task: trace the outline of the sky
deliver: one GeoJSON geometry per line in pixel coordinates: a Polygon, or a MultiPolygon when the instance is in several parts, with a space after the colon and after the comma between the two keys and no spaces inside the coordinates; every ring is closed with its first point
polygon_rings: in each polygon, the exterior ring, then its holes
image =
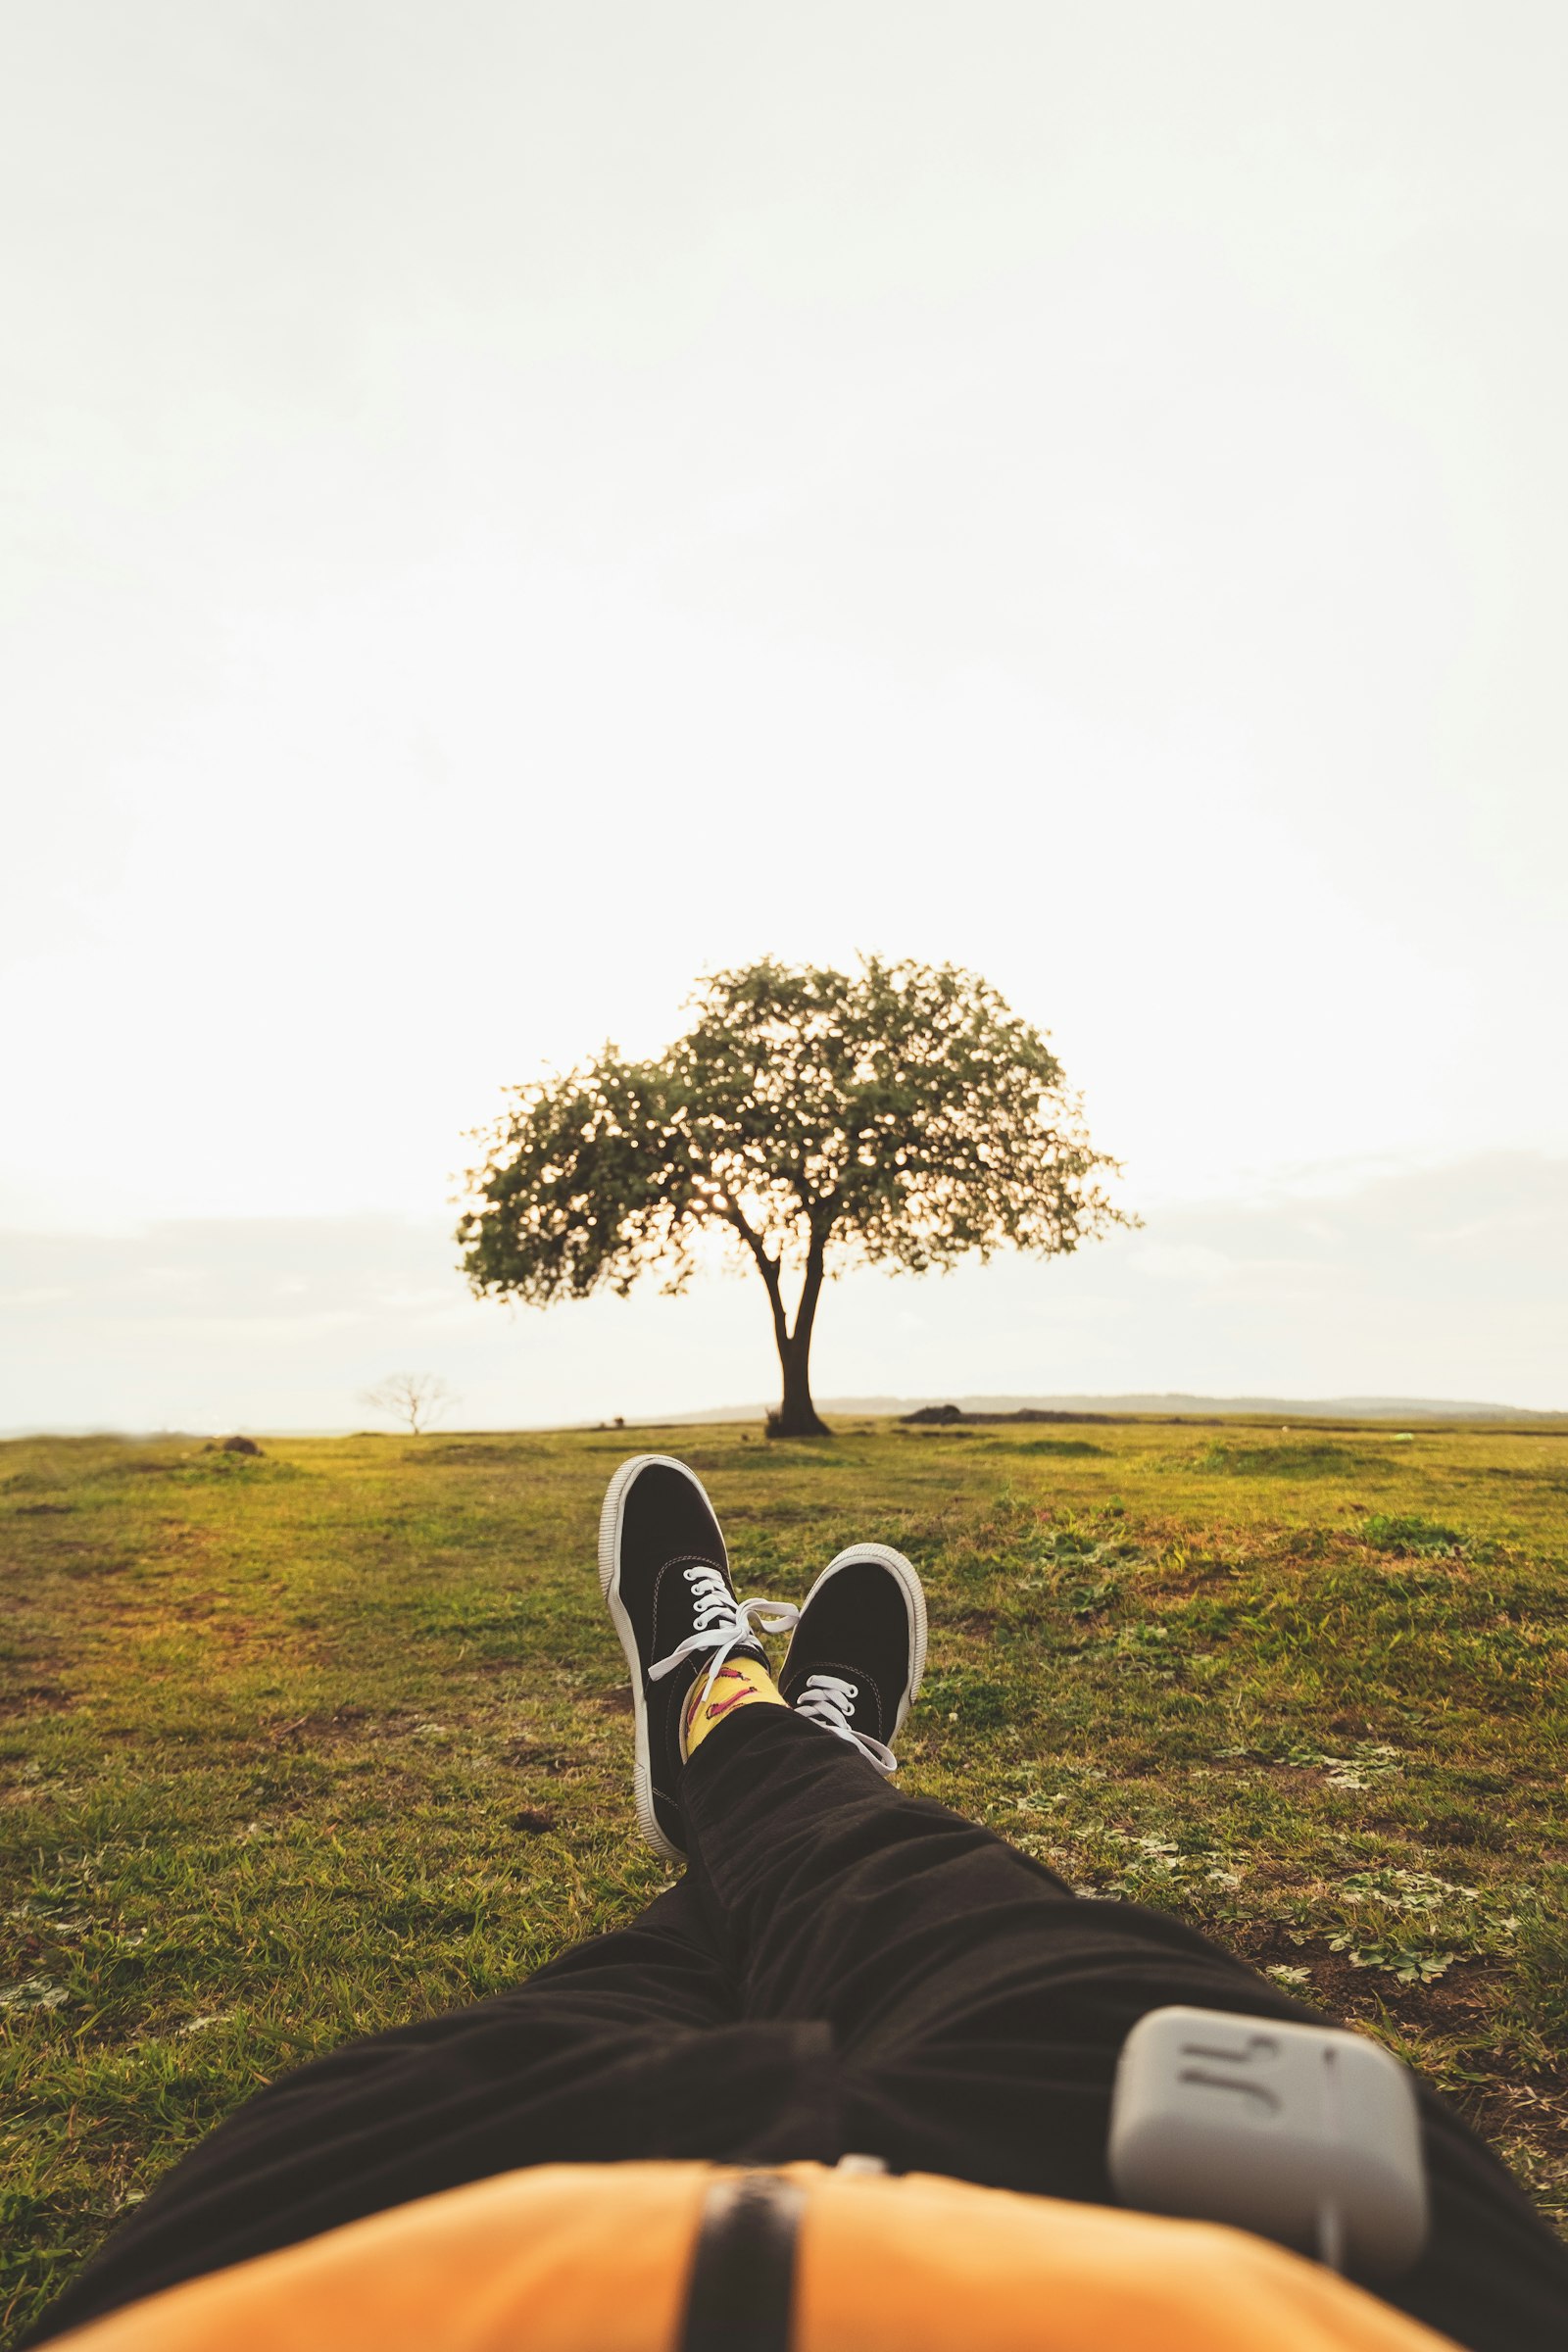
{"type": "Polygon", "coordinates": [[[1440,1395],[1568,1405],[1561,1364],[1568,710],[1560,685],[1568,540],[1568,16],[1532,0],[839,0],[838,6],[470,0],[59,0],[0,19],[0,982],[8,1008],[0,1143],[0,1426],[352,1426],[357,1386],[416,1361],[464,1391],[466,1418],[529,1421],[737,1401],[767,1394],[766,1326],[736,1285],[520,1317],[467,1300],[451,1261],[452,1194],[504,1089],[614,1041],[651,1052],[676,1033],[696,974],[763,954],[847,963],[861,949],[973,965],[1052,1038],[1146,1228],[1058,1268],[1004,1263],[925,1284],[850,1283],[824,1317],[819,1386],[845,1393],[1144,1389],[1440,1395]]]}

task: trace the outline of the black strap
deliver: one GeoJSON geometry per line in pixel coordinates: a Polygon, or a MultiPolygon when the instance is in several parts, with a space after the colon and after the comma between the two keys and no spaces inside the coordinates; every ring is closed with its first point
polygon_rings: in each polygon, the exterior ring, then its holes
{"type": "Polygon", "coordinates": [[[798,2227],[805,2199],[801,2186],[770,2172],[752,2172],[715,2180],[706,2200],[693,2261],[683,2324],[675,2345],[678,2352],[789,2352],[798,2227]]]}

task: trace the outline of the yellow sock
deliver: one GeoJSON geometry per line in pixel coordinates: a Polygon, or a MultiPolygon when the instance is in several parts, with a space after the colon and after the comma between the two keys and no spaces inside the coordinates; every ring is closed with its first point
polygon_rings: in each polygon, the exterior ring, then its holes
{"type": "Polygon", "coordinates": [[[785,1704],[766,1668],[756,1660],[734,1656],[725,1662],[705,1698],[708,1671],[705,1665],[695,1679],[683,1718],[682,1739],[684,1756],[689,1757],[715,1723],[750,1703],[785,1704]]]}

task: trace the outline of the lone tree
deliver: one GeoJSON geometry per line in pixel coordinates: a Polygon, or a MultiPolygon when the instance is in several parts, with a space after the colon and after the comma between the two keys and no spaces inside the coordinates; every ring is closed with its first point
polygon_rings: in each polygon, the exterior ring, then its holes
{"type": "Polygon", "coordinates": [[[433,1374],[401,1372],[391,1375],[362,1394],[362,1401],[392,1418],[406,1423],[412,1435],[418,1436],[456,1400],[456,1394],[443,1379],[433,1374]]]}
{"type": "Polygon", "coordinates": [[[809,1392],[809,1353],[823,1279],[851,1263],[891,1264],[918,1274],[1011,1245],[1046,1256],[1063,1254],[1124,1217],[1097,1182],[1117,1163],[1092,1149],[1054,1054],[983,979],[959,968],[863,958],[858,974],[762,961],[701,981],[691,1028],[658,1060],[627,1061],[613,1046],[569,1074],[516,1089],[492,1133],[457,1234],[472,1290],[542,1305],[608,1287],[623,1297],[643,1274],[661,1269],[666,1293],[681,1292],[695,1268],[702,1236],[717,1232],[755,1264],[766,1291],[782,1376],[782,1402],[767,1426],[778,1437],[823,1434],[809,1392]]]}

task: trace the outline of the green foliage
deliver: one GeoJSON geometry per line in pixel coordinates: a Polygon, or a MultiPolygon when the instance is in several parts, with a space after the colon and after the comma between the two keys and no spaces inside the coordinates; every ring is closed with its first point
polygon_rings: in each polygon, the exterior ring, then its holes
{"type": "Polygon", "coordinates": [[[1347,1953],[1353,1968],[1379,1970],[1406,1984],[1438,1982],[1459,1958],[1513,1957],[1521,1917],[1474,1886],[1455,1882],[1429,1870],[1412,1870],[1387,1865],[1351,1874],[1341,1883],[1340,1896],[1355,1916],[1353,1926],[1330,1937],[1330,1949],[1347,1953]]]}
{"type": "Polygon", "coordinates": [[[1436,1950],[1417,1939],[1407,1936],[1390,1936],[1366,1945],[1357,1945],[1353,1936],[1343,1933],[1329,1938],[1330,1950],[1347,1952],[1353,1967],[1378,1970],[1404,1984],[1432,1984],[1444,1976],[1457,1956],[1453,1951],[1436,1950]]]}
{"type": "Polygon", "coordinates": [[[1212,1443],[1200,1457],[1199,1466],[1205,1470],[1241,1477],[1323,1478],[1352,1473],[1367,1466],[1371,1458],[1363,1451],[1325,1440],[1267,1446],[1212,1443]]]}
{"type": "Polygon", "coordinates": [[[459,1228],[473,1287],[541,1303],[608,1284],[624,1292],[650,1264],[662,1265],[671,1290],[689,1277],[696,1234],[713,1226],[803,1260],[813,1239],[836,1236],[841,1252],[919,1273],[1010,1245],[1051,1253],[1068,1250],[1114,1216],[1095,1178],[1112,1163],[1089,1147],[1054,1054],[983,980],[958,969],[868,959],[858,975],[765,961],[703,981],[692,1026],[659,1062],[627,1063],[612,1046],[582,1070],[518,1090],[473,1181],[477,1198],[459,1228]]]}
{"type": "MultiPolygon", "coordinates": [[[[1095,1456],[920,1442],[889,1426],[845,1428],[830,1448],[763,1448],[739,1428],[281,1442],[237,1474],[183,1476],[206,1458],[187,1445],[67,1441],[0,1445],[6,1714],[0,1728],[0,2326],[22,2330],[49,2293],[170,2164],[261,2083],[346,2040],[505,1989],[580,1936],[627,1922],[665,1881],[632,1827],[625,1673],[594,1576],[594,1528],[605,1480],[623,1450],[646,1446],[692,1457],[717,1502],[743,1588],[798,1600],[835,1550],[868,1535],[907,1550],[926,1579],[932,1628],[927,1687],[899,1742],[902,1785],[985,1821],[1084,1892],[1171,1908],[1302,1996],[1391,2041],[1465,2104],[1548,2216],[1568,2221],[1568,1513],[1557,1438],[1494,1430],[1424,1435],[1418,1457],[1374,1429],[1354,1432],[1390,1516],[1473,1531],[1463,1559],[1380,1552],[1333,1487],[1197,1467],[1193,1430],[1126,1423],[1097,1429],[1095,1456]]],[[[1266,1450],[1277,1433],[1234,1429],[1226,1446],[1266,1450]]]]}
{"type": "Polygon", "coordinates": [[[168,1468],[167,1477],[182,1485],[215,1482],[258,1483],[286,1480],[300,1475],[295,1465],[273,1459],[205,1448],[189,1460],[168,1468]]]}
{"type": "Polygon", "coordinates": [[[1412,1555],[1459,1551],[1464,1547],[1465,1539],[1459,1532],[1415,1513],[1394,1514],[1375,1513],[1368,1516],[1362,1530],[1365,1541],[1376,1548],[1388,1552],[1412,1555]]]}
{"type": "Polygon", "coordinates": [[[815,1416],[788,1418],[792,1376],[804,1386],[816,1298],[825,1274],[850,1263],[890,1264],[917,1274],[1011,1247],[1048,1255],[1066,1253],[1122,1217],[1099,1181],[1115,1164],[1093,1149],[1047,1042],[974,973],[867,956],[857,974],[765,961],[709,976],[697,990],[692,1027],[658,1061],[628,1062],[612,1045],[581,1069],[519,1089],[492,1134],[457,1234],[473,1290],[540,1305],[608,1287],[622,1295],[656,1269],[670,1293],[689,1281],[704,1235],[716,1235],[757,1267],[767,1287],[786,1384],[786,1429],[811,1429],[815,1416]],[[780,1292],[786,1274],[802,1283],[792,1331],[780,1292]]]}
{"type": "Polygon", "coordinates": [[[1398,1751],[1387,1741],[1357,1740],[1350,1755],[1337,1755],[1324,1752],[1313,1743],[1297,1741],[1289,1746],[1280,1760],[1295,1768],[1324,1771],[1329,1787],[1359,1789],[1397,1774],[1401,1769],[1398,1751]]]}
{"type": "Polygon", "coordinates": [[[999,1683],[962,1667],[929,1672],[923,1688],[922,1700],[937,1718],[949,1724],[958,1725],[965,1733],[992,1730],[1007,1722],[1009,1711],[1008,1691],[999,1683]]]}

